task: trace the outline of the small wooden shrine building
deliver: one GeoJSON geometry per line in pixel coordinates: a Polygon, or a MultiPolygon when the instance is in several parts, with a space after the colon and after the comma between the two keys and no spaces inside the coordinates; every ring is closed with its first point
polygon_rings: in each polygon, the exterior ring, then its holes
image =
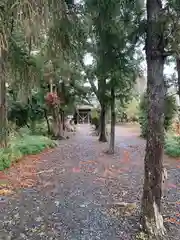
{"type": "Polygon", "coordinates": [[[91,113],[92,109],[93,109],[95,108],[91,105],[77,105],[75,109],[74,119],[75,123],[80,124],[87,124],[91,123],[91,113]]]}

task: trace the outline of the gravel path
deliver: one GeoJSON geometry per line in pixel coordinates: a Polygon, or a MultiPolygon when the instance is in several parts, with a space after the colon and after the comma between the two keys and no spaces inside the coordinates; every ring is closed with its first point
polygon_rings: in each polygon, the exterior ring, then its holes
{"type": "MultiPolygon", "coordinates": [[[[138,229],[139,211],[142,190],[143,176],[143,162],[145,141],[139,138],[137,129],[132,127],[117,127],[116,148],[116,154],[112,156],[104,153],[107,148],[106,144],[102,144],[97,141],[97,137],[91,136],[89,127],[85,125],[78,128],[77,135],[66,141],[62,141],[56,149],[43,155],[34,166],[34,174],[36,178],[31,186],[16,189],[16,193],[11,196],[0,197],[0,240],[12,239],[45,240],[99,240],[114,240],[118,239],[125,240],[134,240],[138,229]],[[122,202],[128,203],[128,206],[122,206],[122,202]]],[[[180,174],[179,161],[165,158],[165,164],[168,169],[169,181],[167,194],[164,206],[165,221],[171,240],[180,238],[180,174]]],[[[32,173],[29,174],[28,181],[32,182],[32,173]]],[[[10,169],[8,175],[12,171],[16,171],[17,176],[19,170],[10,169]]]]}

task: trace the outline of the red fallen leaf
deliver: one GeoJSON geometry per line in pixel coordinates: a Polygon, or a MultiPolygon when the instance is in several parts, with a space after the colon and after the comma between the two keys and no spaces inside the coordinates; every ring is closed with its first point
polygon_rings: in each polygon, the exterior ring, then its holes
{"type": "Polygon", "coordinates": [[[72,170],[73,173],[77,173],[81,172],[80,168],[78,168],[74,167],[72,170]]]}
{"type": "Polygon", "coordinates": [[[174,218],[165,218],[164,220],[165,222],[176,223],[180,223],[174,218]]]}
{"type": "Polygon", "coordinates": [[[180,168],[180,165],[178,165],[177,168],[180,168]]]}
{"type": "Polygon", "coordinates": [[[0,172],[0,180],[5,180],[6,179],[6,175],[2,172],[0,172]]]}
{"type": "Polygon", "coordinates": [[[124,159],[123,157],[122,162],[129,162],[130,161],[130,157],[128,152],[126,151],[124,151],[124,159]]]}
{"type": "Polygon", "coordinates": [[[176,188],[178,187],[174,184],[169,183],[168,186],[170,188],[176,188]]]}
{"type": "Polygon", "coordinates": [[[176,213],[176,216],[179,217],[180,217],[180,213],[176,213]]]}

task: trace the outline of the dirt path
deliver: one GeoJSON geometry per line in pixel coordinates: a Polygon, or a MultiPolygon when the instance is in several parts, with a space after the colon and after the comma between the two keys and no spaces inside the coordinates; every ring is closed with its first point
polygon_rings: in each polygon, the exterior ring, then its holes
{"type": "MultiPolygon", "coordinates": [[[[44,154],[35,166],[36,182],[32,186],[19,189],[14,196],[0,198],[0,240],[12,239],[13,240],[21,239],[36,240],[44,239],[51,240],[55,239],[70,240],[114,240],[118,239],[125,240],[133,240],[138,227],[140,202],[142,186],[144,148],[145,142],[139,138],[137,129],[132,127],[117,127],[116,142],[117,147],[115,156],[106,155],[103,151],[107,148],[107,144],[101,144],[97,141],[97,137],[91,136],[89,127],[85,125],[79,128],[77,134],[71,139],[60,143],[59,147],[50,153],[44,154]],[[124,207],[118,204],[121,202],[126,202],[131,203],[124,207]]],[[[180,162],[174,160],[171,165],[169,159],[164,160],[168,168],[169,180],[169,189],[166,201],[164,215],[165,213],[166,224],[170,234],[170,239],[179,239],[180,233],[179,227],[180,199],[180,169],[177,167],[180,162]]]]}

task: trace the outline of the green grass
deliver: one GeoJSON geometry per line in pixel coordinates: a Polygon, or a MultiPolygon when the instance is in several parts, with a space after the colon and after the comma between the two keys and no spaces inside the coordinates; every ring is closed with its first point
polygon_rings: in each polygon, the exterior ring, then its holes
{"type": "Polygon", "coordinates": [[[168,156],[175,157],[180,157],[180,136],[177,136],[170,134],[166,136],[165,145],[165,152],[168,156]]]}
{"type": "Polygon", "coordinates": [[[48,148],[52,148],[56,146],[56,142],[46,137],[42,136],[28,135],[25,133],[21,133],[21,137],[20,135],[16,135],[12,137],[8,148],[4,149],[0,149],[0,171],[10,167],[13,162],[17,161],[21,158],[26,155],[35,154],[42,152],[44,149],[48,148]]]}

